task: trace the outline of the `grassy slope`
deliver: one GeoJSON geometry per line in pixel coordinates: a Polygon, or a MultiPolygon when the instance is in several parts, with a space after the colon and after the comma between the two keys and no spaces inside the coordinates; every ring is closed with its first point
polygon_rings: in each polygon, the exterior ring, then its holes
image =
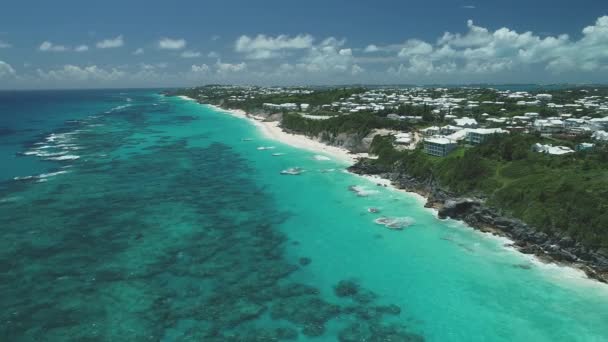
{"type": "Polygon", "coordinates": [[[565,156],[547,156],[529,151],[535,138],[528,136],[512,136],[492,141],[482,146],[467,148],[461,148],[445,158],[429,157],[420,150],[412,152],[395,152],[387,139],[375,139],[373,146],[374,150],[381,155],[377,162],[393,166],[398,161],[405,172],[424,179],[432,175],[443,186],[461,195],[477,194],[485,196],[490,204],[544,231],[567,232],[590,247],[597,248],[608,248],[608,151],[603,149],[593,152],[581,153],[565,156]]]}

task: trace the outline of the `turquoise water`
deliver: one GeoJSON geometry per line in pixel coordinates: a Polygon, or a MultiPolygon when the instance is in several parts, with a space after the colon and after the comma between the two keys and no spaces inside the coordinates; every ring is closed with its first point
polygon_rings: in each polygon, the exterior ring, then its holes
{"type": "Polygon", "coordinates": [[[504,241],[478,233],[455,221],[440,221],[414,196],[378,186],[372,181],[346,173],[342,162],[315,157],[316,153],[297,149],[264,138],[251,123],[191,102],[144,92],[128,92],[129,102],[124,98],[106,109],[108,96],[93,101],[90,108],[80,103],[77,122],[39,134],[21,152],[46,150],[79,158],[50,161],[45,176],[5,182],[0,189],[0,304],[0,339],[10,341],[271,341],[275,340],[328,341],[602,341],[608,338],[608,287],[582,278],[578,272],[542,264],[503,247],[504,241]],[[395,232],[373,222],[380,216],[407,218],[413,225],[395,232]],[[290,167],[301,167],[306,171],[298,176],[282,176],[279,172],[290,167]],[[367,207],[380,207],[381,214],[368,213],[367,207]],[[357,185],[365,198],[348,189],[357,185]],[[270,150],[257,150],[258,146],[275,146],[270,150]]]}

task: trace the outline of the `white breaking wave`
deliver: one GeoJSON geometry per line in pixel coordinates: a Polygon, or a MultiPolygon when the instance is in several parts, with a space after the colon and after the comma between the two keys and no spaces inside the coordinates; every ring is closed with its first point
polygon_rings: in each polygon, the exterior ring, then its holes
{"type": "Polygon", "coordinates": [[[63,155],[58,157],[48,158],[46,159],[55,160],[75,160],[80,158],[80,156],[76,155],[71,155],[67,154],[69,155],[63,155]]]}
{"type": "Polygon", "coordinates": [[[313,158],[318,161],[328,161],[332,159],[328,157],[323,155],[315,155],[313,158]]]}
{"type": "Polygon", "coordinates": [[[121,105],[113,108],[105,112],[107,114],[124,109],[132,105],[128,104],[125,104],[127,105],[121,105]]]}
{"type": "Polygon", "coordinates": [[[361,197],[365,197],[379,193],[379,191],[377,190],[371,190],[363,186],[358,185],[356,186],[350,186],[349,189],[357,194],[357,196],[361,197]]]}
{"type": "Polygon", "coordinates": [[[402,229],[409,226],[413,225],[415,222],[414,218],[408,217],[382,217],[374,220],[375,224],[383,225],[388,228],[391,229],[402,229]]]}
{"type": "Polygon", "coordinates": [[[59,171],[50,173],[41,174],[37,177],[42,178],[46,178],[55,176],[63,174],[69,173],[69,171],[61,170],[63,171],[59,171]]]}
{"type": "Polygon", "coordinates": [[[80,156],[76,155],[71,155],[67,154],[69,155],[64,155],[56,157],[46,158],[48,160],[54,160],[58,161],[67,160],[75,160],[80,158],[80,156]]]}
{"type": "Polygon", "coordinates": [[[30,176],[14,177],[13,179],[17,181],[21,181],[36,180],[39,182],[44,182],[48,180],[48,178],[63,174],[69,173],[71,171],[62,170],[60,171],[52,172],[48,173],[44,173],[36,176],[30,176]]]}

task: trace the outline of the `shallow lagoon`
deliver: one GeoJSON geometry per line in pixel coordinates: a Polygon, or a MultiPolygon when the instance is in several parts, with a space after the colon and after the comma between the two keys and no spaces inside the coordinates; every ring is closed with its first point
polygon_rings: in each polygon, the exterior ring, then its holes
{"type": "Polygon", "coordinates": [[[278,340],[349,341],[418,341],[514,341],[601,341],[608,337],[608,290],[605,286],[582,278],[578,272],[541,264],[503,247],[504,241],[481,234],[455,221],[439,221],[415,196],[376,186],[372,181],[343,172],[345,165],[265,139],[251,123],[181,99],[139,93],[130,95],[129,106],[102,112],[92,109],[91,116],[64,128],[80,159],[54,163],[55,171],[68,171],[48,178],[6,182],[0,196],[0,224],[3,234],[0,251],[1,337],[13,341],[43,340],[260,341],[278,340]],[[412,218],[416,223],[402,231],[391,231],[373,221],[381,215],[412,218]],[[298,176],[280,176],[280,170],[298,166],[307,171],[298,176]],[[356,184],[368,190],[364,198],[347,189],[356,184]],[[380,207],[381,214],[368,213],[367,207],[380,207]],[[260,146],[276,146],[274,150],[256,150],[260,146]]]}

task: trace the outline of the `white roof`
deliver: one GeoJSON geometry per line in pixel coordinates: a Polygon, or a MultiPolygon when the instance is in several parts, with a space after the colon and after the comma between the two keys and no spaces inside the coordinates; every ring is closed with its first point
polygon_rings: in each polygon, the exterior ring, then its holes
{"type": "Polygon", "coordinates": [[[536,151],[553,155],[562,155],[572,153],[576,152],[575,151],[568,147],[564,146],[560,146],[544,145],[537,143],[533,146],[536,151]]]}
{"type": "Polygon", "coordinates": [[[395,142],[400,143],[407,144],[411,143],[412,139],[407,137],[403,137],[401,138],[397,138],[395,141],[395,142]]]}
{"type": "Polygon", "coordinates": [[[446,137],[442,137],[438,136],[436,137],[434,137],[425,139],[425,142],[433,143],[443,145],[452,144],[456,143],[454,141],[446,137]]]}
{"type": "Polygon", "coordinates": [[[432,130],[439,130],[440,128],[436,126],[433,126],[429,127],[426,128],[420,130],[422,131],[425,132],[432,130]]]}
{"type": "Polygon", "coordinates": [[[477,125],[477,121],[475,119],[466,117],[464,117],[460,118],[454,119],[454,123],[455,122],[457,126],[464,126],[473,125],[477,125]]]}
{"type": "Polygon", "coordinates": [[[593,133],[592,138],[596,139],[597,140],[608,141],[608,132],[600,130],[593,133]]]}
{"type": "Polygon", "coordinates": [[[467,133],[475,133],[484,135],[497,134],[503,133],[507,133],[509,132],[500,128],[479,128],[477,129],[469,129],[467,133]]]}

